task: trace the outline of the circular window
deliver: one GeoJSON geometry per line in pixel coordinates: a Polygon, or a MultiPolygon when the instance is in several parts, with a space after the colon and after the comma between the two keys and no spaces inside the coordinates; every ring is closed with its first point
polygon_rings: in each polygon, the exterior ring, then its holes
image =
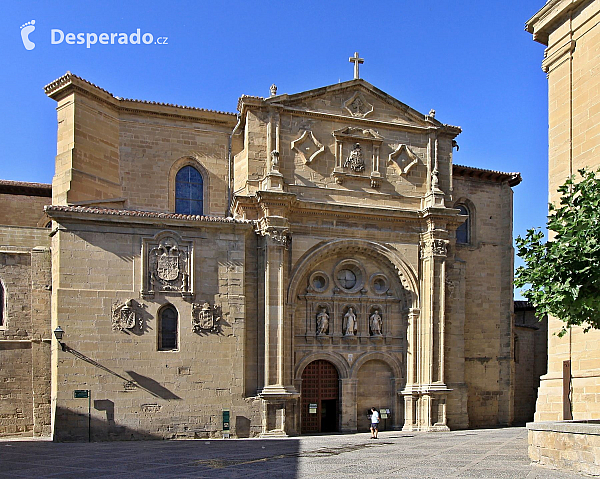
{"type": "Polygon", "coordinates": [[[364,285],[365,272],[359,262],[355,260],[348,259],[340,262],[335,268],[333,277],[336,285],[338,288],[345,292],[353,293],[359,291],[364,285]]]}
{"type": "Polygon", "coordinates": [[[389,284],[387,278],[382,274],[376,274],[371,277],[371,282],[373,290],[376,294],[383,294],[387,292],[389,288],[389,284]]]}
{"type": "Polygon", "coordinates": [[[323,271],[318,271],[313,273],[310,277],[309,282],[310,286],[317,292],[322,292],[326,290],[329,284],[329,280],[327,275],[323,271]]]}
{"type": "Polygon", "coordinates": [[[356,274],[348,269],[341,269],[338,273],[337,278],[341,286],[345,289],[353,289],[356,284],[356,274]]]}

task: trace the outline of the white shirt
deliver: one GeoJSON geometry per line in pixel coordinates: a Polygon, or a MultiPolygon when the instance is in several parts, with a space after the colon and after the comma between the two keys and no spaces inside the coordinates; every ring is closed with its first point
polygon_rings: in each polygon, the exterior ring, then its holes
{"type": "Polygon", "coordinates": [[[371,417],[371,423],[379,423],[380,419],[379,413],[377,411],[373,411],[371,417]]]}

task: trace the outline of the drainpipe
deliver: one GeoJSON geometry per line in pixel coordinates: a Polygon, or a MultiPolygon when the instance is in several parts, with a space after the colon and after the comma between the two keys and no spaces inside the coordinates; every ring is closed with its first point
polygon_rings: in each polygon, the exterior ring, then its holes
{"type": "Polygon", "coordinates": [[[233,178],[233,171],[232,144],[232,138],[235,134],[241,123],[241,115],[238,115],[238,120],[232,132],[228,137],[228,173],[227,208],[226,216],[231,217],[232,188],[233,178]]]}

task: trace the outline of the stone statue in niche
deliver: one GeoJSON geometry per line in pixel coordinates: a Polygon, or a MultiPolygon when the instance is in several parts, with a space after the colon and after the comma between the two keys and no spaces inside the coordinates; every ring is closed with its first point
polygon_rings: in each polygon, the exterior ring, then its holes
{"type": "Polygon", "coordinates": [[[217,315],[217,307],[211,307],[207,301],[203,303],[194,303],[192,307],[192,328],[194,332],[210,331],[214,332],[218,331],[220,318],[217,315]]]}
{"type": "Polygon", "coordinates": [[[131,299],[123,303],[118,301],[114,303],[111,309],[112,325],[112,329],[115,331],[124,331],[125,329],[132,330],[137,327],[142,328],[142,317],[136,310],[134,300],[131,299]]]}
{"type": "Polygon", "coordinates": [[[190,291],[188,265],[189,252],[187,246],[180,246],[175,238],[169,236],[161,240],[158,245],[150,249],[148,258],[149,278],[149,287],[150,291],[175,291],[184,293],[190,291]]]}
{"type": "Polygon", "coordinates": [[[348,167],[354,171],[361,172],[365,170],[365,166],[361,147],[359,143],[355,143],[350,153],[343,166],[348,167]]]}
{"type": "Polygon", "coordinates": [[[316,319],[317,323],[317,335],[327,335],[329,330],[329,316],[325,307],[321,307],[320,311],[317,315],[316,319]]]}
{"type": "Polygon", "coordinates": [[[375,309],[371,315],[369,319],[371,335],[376,336],[380,336],[382,333],[382,318],[379,309],[375,309]]]}
{"type": "Polygon", "coordinates": [[[272,151],[271,152],[271,170],[277,172],[279,171],[279,151],[275,150],[274,150],[272,151]]]}
{"type": "Polygon", "coordinates": [[[352,307],[350,307],[344,316],[344,332],[345,336],[355,336],[357,332],[357,317],[352,307]]]}

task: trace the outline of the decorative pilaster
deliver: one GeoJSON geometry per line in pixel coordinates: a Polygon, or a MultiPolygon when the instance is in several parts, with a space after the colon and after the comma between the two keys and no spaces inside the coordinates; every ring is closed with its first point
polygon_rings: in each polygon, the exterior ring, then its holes
{"type": "Polygon", "coordinates": [[[419,315],[415,310],[410,310],[408,330],[407,383],[402,393],[405,397],[405,419],[404,430],[440,431],[449,429],[446,423],[446,395],[451,391],[446,387],[444,370],[445,358],[445,274],[447,251],[449,241],[442,236],[448,235],[443,220],[430,216],[430,211],[426,211],[428,231],[422,235],[420,257],[422,277],[421,286],[421,310],[419,315]]]}
{"type": "Polygon", "coordinates": [[[263,423],[263,435],[267,436],[295,434],[298,393],[293,383],[292,364],[292,322],[289,317],[285,299],[287,276],[288,255],[291,245],[291,235],[286,217],[286,210],[293,195],[280,195],[264,192],[259,194],[259,204],[265,215],[258,222],[258,232],[262,237],[262,243],[264,251],[264,372],[264,385],[259,396],[264,400],[263,423]]]}

